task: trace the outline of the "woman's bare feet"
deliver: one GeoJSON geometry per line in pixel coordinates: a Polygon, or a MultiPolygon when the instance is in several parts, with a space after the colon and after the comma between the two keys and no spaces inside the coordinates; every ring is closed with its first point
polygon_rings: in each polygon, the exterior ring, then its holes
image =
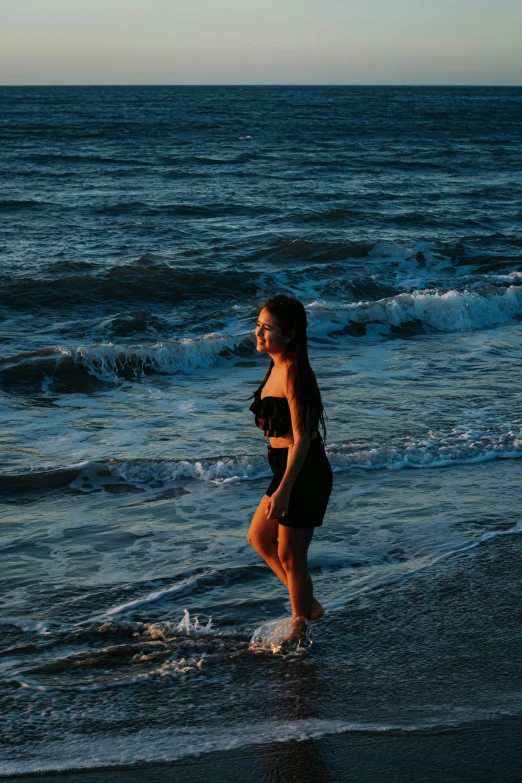
{"type": "Polygon", "coordinates": [[[283,641],[286,642],[300,642],[305,640],[307,635],[309,621],[303,617],[291,618],[291,627],[289,633],[285,637],[283,641]]]}
{"type": "Polygon", "coordinates": [[[325,611],[324,607],[322,606],[316,598],[313,598],[312,602],[311,619],[318,619],[324,615],[325,611]]]}

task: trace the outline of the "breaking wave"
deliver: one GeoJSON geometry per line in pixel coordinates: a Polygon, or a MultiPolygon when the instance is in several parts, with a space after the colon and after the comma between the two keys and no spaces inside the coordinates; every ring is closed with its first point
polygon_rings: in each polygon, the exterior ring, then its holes
{"type": "MultiPolygon", "coordinates": [[[[120,460],[114,458],[53,469],[6,475],[0,475],[0,492],[26,492],[47,490],[69,486],[86,492],[124,482],[156,490],[174,482],[199,481],[217,484],[259,479],[271,475],[264,455],[234,455],[204,459],[142,459],[120,460]]],[[[515,420],[499,426],[493,431],[460,425],[446,432],[429,431],[423,439],[407,438],[388,443],[333,443],[327,445],[326,450],[334,472],[362,469],[366,470],[438,468],[450,465],[479,463],[497,459],[522,459],[522,420],[515,420]]]]}

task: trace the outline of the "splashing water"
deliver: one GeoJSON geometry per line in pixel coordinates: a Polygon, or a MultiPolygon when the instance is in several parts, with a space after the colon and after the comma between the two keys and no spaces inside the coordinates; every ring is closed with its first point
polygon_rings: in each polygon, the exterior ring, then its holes
{"type": "Polygon", "coordinates": [[[166,622],[158,624],[152,624],[148,626],[148,632],[153,639],[161,639],[165,641],[169,641],[173,634],[181,632],[189,635],[192,633],[214,633],[215,630],[212,624],[212,617],[209,617],[206,625],[200,624],[198,616],[194,616],[194,621],[191,620],[189,611],[185,608],[183,617],[179,623],[174,623],[166,622]]]}
{"type": "Polygon", "coordinates": [[[310,621],[304,620],[305,626],[302,631],[293,617],[271,621],[264,624],[256,629],[251,639],[249,649],[255,652],[261,652],[284,653],[288,655],[296,655],[301,654],[311,647],[313,643],[310,621]]]}

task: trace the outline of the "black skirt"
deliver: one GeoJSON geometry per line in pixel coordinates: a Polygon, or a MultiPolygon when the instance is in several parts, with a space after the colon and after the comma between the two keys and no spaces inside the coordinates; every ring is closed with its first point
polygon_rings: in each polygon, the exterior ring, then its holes
{"type": "MultiPolygon", "coordinates": [[[[319,436],[312,440],[304,462],[290,492],[288,510],[283,517],[278,519],[279,524],[289,527],[317,527],[322,525],[333,484],[333,476],[331,467],[325,452],[323,442],[319,436]]],[[[271,496],[278,488],[285,474],[288,457],[288,448],[275,448],[268,445],[268,459],[274,475],[265,495],[271,496]]]]}

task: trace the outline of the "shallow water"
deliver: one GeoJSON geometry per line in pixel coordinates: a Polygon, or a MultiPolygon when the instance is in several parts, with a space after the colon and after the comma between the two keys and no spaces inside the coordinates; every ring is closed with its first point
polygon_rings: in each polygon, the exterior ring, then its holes
{"type": "Polygon", "coordinates": [[[346,731],[443,727],[520,711],[518,573],[520,546],[519,482],[522,451],[522,396],[520,385],[522,290],[520,89],[324,88],[37,88],[0,90],[5,169],[0,246],[2,250],[0,400],[2,590],[0,598],[3,774],[176,759],[217,749],[346,731]],[[248,411],[250,396],[267,369],[252,340],[257,305],[278,289],[299,296],[308,308],[311,355],[328,415],[327,452],[334,470],[334,489],[324,525],[316,531],[309,556],[315,591],[328,613],[312,626],[311,644],[272,652],[250,648],[255,629],[291,614],[286,591],[245,541],[249,521],[269,481],[265,442],[248,411]]]}

